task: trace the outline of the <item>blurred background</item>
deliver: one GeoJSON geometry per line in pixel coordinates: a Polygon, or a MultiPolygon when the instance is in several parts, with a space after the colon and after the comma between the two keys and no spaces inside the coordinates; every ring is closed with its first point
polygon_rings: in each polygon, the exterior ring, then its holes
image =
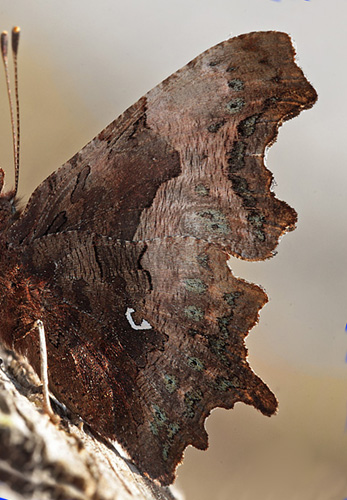
{"type": "MultiPolygon", "coordinates": [[[[229,37],[255,30],[276,30],[288,32],[294,39],[299,64],[319,94],[318,104],[281,127],[277,143],[268,151],[267,166],[274,173],[276,195],[298,210],[299,219],[296,231],[284,236],[273,259],[260,263],[247,263],[233,259],[231,266],[235,274],[264,287],[271,299],[261,312],[260,321],[247,338],[250,364],[279,398],[279,413],[270,419],[251,408],[238,403],[232,411],[214,410],[206,423],[211,445],[206,453],[189,447],[179,471],[176,485],[188,499],[256,500],[344,500],[347,496],[347,332],[346,198],[347,178],[346,128],[343,117],[347,114],[346,93],[347,3],[343,0],[189,0],[60,0],[56,2],[44,0],[0,0],[1,29],[10,30],[14,24],[21,26],[22,33],[19,57],[22,141],[20,193],[24,202],[41,181],[82,147],[110,122],[151,88],[206,49],[229,37]]],[[[4,81],[0,77],[0,165],[6,169],[8,184],[12,184],[12,151],[8,109],[4,81]]]]}

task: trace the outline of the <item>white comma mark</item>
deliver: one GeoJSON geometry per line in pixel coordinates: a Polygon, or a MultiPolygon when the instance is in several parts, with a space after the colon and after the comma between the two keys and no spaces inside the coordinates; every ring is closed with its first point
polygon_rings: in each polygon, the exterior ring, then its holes
{"type": "Polygon", "coordinates": [[[133,312],[135,312],[136,311],[132,308],[130,308],[128,307],[126,311],[125,315],[131,327],[135,330],[145,330],[152,329],[152,326],[147,321],[143,319],[140,325],[136,325],[133,320],[132,316],[131,316],[133,312]]]}

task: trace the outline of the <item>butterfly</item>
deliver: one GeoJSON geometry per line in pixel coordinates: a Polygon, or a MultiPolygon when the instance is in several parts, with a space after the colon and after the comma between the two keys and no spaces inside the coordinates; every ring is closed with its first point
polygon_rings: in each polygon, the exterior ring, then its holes
{"type": "Polygon", "coordinates": [[[272,31],[245,34],[223,42],[203,53],[141,98],[38,186],[23,209],[19,205],[14,191],[4,192],[4,172],[0,169],[0,273],[1,341],[8,347],[26,356],[36,371],[40,370],[39,340],[34,325],[42,320],[47,340],[49,386],[52,393],[103,437],[120,442],[142,473],[167,485],[174,480],[175,470],[189,444],[204,450],[209,442],[203,423],[214,407],[232,408],[239,401],[253,406],[266,415],[272,415],[278,406],[275,396],[249,366],[244,339],[257,320],[259,311],[268,299],[263,289],[234,276],[226,263],[231,255],[247,260],[262,260],[271,257],[281,235],[296,226],[296,212],[271,192],[272,175],[264,165],[264,149],[275,141],[279,125],[315,104],[317,94],[294,61],[294,51],[288,34],[272,31]]]}

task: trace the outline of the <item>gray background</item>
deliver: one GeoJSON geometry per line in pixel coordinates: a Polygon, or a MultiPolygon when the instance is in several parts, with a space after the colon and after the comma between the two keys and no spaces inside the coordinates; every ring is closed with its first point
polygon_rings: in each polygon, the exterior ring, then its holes
{"type": "MultiPolygon", "coordinates": [[[[343,500],[347,495],[347,435],[345,431],[347,406],[346,365],[347,335],[344,329],[347,320],[346,297],[346,144],[346,59],[347,37],[345,0],[213,0],[97,0],[10,0],[0,0],[1,29],[9,29],[17,23],[22,29],[20,56],[20,82],[22,121],[22,144],[20,193],[25,201],[36,186],[51,172],[70,157],[112,120],[147,91],[204,50],[228,37],[255,30],[278,30],[290,33],[296,44],[299,64],[320,95],[315,107],[282,126],[277,143],[268,152],[267,166],[275,174],[277,196],[285,200],[299,212],[298,229],[282,238],[276,257],[263,263],[244,263],[234,259],[231,264],[235,274],[264,286],[271,301],[261,312],[260,321],[247,338],[250,364],[276,394],[280,402],[278,415],[268,419],[252,408],[238,403],[233,411],[215,410],[207,422],[211,448],[206,453],[190,448],[186,451],[184,463],[179,469],[177,485],[189,499],[328,500],[343,500]]],[[[9,124],[4,82],[0,78],[0,165],[10,173],[12,167],[9,124]]]]}

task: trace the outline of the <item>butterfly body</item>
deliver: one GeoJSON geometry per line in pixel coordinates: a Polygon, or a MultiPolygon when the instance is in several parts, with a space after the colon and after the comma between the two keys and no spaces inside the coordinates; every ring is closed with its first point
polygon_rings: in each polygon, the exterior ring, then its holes
{"type": "Polygon", "coordinates": [[[202,449],[208,447],[204,420],[215,406],[230,408],[239,400],[254,406],[270,416],[278,407],[275,396],[247,364],[244,338],[258,319],[258,312],[268,299],[263,289],[232,276],[227,264],[229,254],[253,261],[270,257],[282,233],[295,227],[296,212],[270,192],[272,176],[263,163],[265,147],[274,141],[280,123],[313,105],[317,95],[294,62],[294,52],[287,34],[268,32],[243,35],[213,47],[149,92],[36,189],[22,213],[13,214],[13,201],[1,194],[0,275],[2,320],[1,341],[26,355],[38,372],[38,339],[32,327],[37,319],[42,319],[47,336],[50,390],[105,438],[118,439],[142,471],[168,485],[188,443],[202,449]]]}

